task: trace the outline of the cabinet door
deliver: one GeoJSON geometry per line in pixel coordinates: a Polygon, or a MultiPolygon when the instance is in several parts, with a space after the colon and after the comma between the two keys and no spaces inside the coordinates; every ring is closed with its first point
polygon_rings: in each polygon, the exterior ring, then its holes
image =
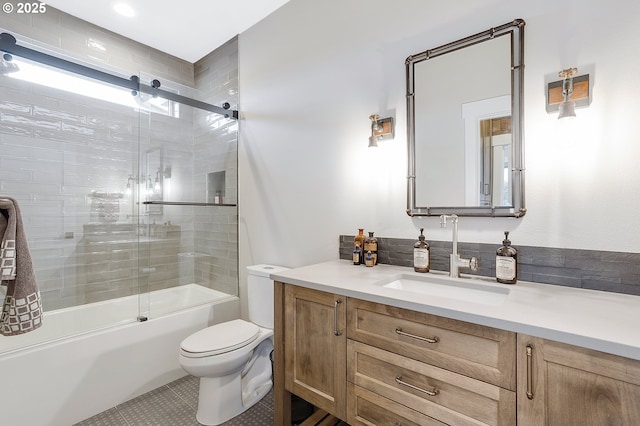
{"type": "Polygon", "coordinates": [[[346,297],[290,285],[285,286],[285,383],[286,389],[327,412],[344,420],[346,415],[346,297]]]}
{"type": "Polygon", "coordinates": [[[518,335],[518,380],[517,401],[518,425],[582,426],[587,425],[640,425],[640,361],[633,360],[600,352],[524,335],[518,335]]]}

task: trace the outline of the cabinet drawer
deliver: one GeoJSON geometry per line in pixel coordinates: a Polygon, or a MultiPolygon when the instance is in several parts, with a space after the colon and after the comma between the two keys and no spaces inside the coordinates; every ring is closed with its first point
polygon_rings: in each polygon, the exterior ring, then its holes
{"type": "Polygon", "coordinates": [[[369,391],[361,387],[348,383],[348,423],[352,426],[445,426],[447,425],[441,422],[400,404],[369,391]]]}
{"type": "Polygon", "coordinates": [[[455,425],[514,425],[516,420],[516,397],[514,392],[443,369],[355,341],[348,340],[348,366],[347,377],[349,382],[445,423],[455,425]]]}
{"type": "Polygon", "coordinates": [[[505,388],[515,391],[516,385],[515,350],[516,346],[516,334],[507,331],[390,306],[373,303],[356,299],[349,299],[347,308],[347,328],[348,338],[362,342],[427,363],[505,388]]]}

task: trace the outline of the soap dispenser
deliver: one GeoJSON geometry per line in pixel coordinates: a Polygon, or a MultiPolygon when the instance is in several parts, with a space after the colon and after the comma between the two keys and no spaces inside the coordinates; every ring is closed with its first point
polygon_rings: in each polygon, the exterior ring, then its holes
{"type": "Polygon", "coordinates": [[[418,240],[414,245],[413,257],[414,271],[424,273],[429,272],[430,268],[430,251],[429,244],[425,241],[425,237],[423,234],[423,228],[420,229],[421,234],[418,238],[418,240]]]}
{"type": "Polygon", "coordinates": [[[505,231],[505,238],[501,247],[497,249],[496,256],[496,280],[501,283],[508,284],[515,284],[517,280],[517,250],[511,246],[511,242],[508,238],[509,232],[505,231]]]}

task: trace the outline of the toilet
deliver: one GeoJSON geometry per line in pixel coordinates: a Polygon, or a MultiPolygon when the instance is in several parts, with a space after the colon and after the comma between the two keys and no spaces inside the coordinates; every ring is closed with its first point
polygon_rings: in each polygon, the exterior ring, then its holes
{"type": "Polygon", "coordinates": [[[269,392],[272,387],[272,367],[270,357],[273,347],[273,325],[274,321],[273,302],[273,281],[269,278],[270,274],[289,269],[283,267],[268,265],[247,266],[248,279],[247,284],[248,310],[250,322],[238,319],[214,325],[192,334],[181,342],[179,354],[179,363],[186,372],[200,378],[199,397],[196,419],[203,425],[219,425],[247,410],[269,392]]]}

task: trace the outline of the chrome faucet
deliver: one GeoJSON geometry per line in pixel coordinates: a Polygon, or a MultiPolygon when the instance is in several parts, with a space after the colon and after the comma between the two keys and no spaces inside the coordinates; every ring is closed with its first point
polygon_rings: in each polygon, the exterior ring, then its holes
{"type": "Polygon", "coordinates": [[[471,259],[462,259],[458,252],[458,216],[454,214],[450,215],[440,215],[440,224],[443,229],[447,226],[447,221],[451,221],[453,225],[452,246],[452,252],[450,255],[450,277],[454,277],[458,278],[460,275],[460,268],[469,268],[475,273],[478,269],[478,262],[476,257],[472,257],[471,259]]]}

